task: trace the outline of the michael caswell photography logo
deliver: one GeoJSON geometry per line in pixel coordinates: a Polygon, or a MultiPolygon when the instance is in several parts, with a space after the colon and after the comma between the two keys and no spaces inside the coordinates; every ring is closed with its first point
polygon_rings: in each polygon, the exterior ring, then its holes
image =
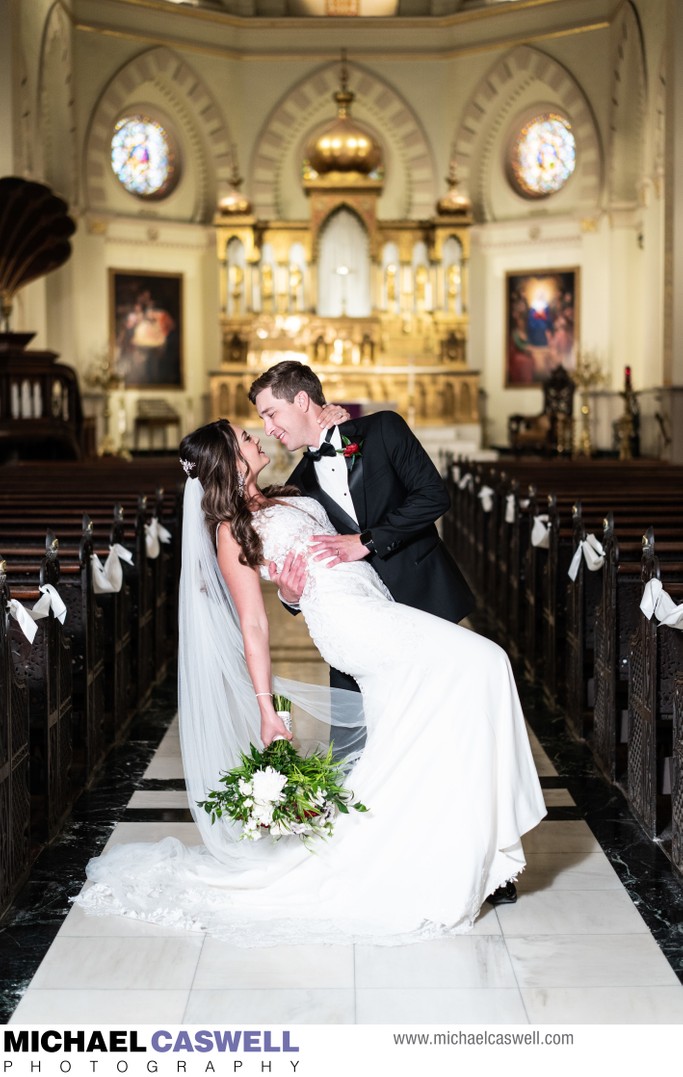
{"type": "Polygon", "coordinates": [[[3,1034],[2,1073],[7,1077],[23,1077],[30,1074],[52,1075],[69,1074],[75,1077],[88,1073],[100,1077],[114,1077],[118,1074],[159,1073],[177,1074],[229,1072],[247,1077],[249,1073],[296,1074],[300,1062],[296,1057],[300,1049],[288,1029],[157,1029],[148,1031],[136,1029],[6,1029],[3,1034]],[[230,1055],[229,1067],[226,1072],[225,1061],[212,1061],[207,1055],[230,1055]],[[116,1056],[108,1059],[101,1056],[116,1056]]]}

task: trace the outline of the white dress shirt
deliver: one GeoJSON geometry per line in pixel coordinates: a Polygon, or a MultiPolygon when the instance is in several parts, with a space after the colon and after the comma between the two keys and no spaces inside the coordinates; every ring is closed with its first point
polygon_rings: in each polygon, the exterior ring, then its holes
{"type": "MultiPolygon", "coordinates": [[[[314,463],[317,478],[321,488],[358,524],[357,516],[349,490],[347,459],[339,452],[335,457],[329,456],[323,456],[314,463]]],[[[330,439],[331,444],[336,449],[342,449],[342,439],[338,427],[334,427],[330,439]]],[[[329,431],[323,431],[318,445],[310,447],[315,450],[321,446],[329,431]]]]}

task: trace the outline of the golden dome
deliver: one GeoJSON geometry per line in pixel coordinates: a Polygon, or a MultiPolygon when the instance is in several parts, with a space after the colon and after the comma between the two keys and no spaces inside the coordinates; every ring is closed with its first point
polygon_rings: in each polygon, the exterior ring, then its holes
{"type": "Polygon", "coordinates": [[[458,188],[459,184],[456,167],[453,162],[450,167],[447,182],[449,185],[449,190],[437,203],[437,212],[439,215],[470,214],[472,210],[472,203],[468,196],[459,192],[458,188]]]}
{"type": "Polygon", "coordinates": [[[219,201],[217,207],[218,213],[224,216],[237,215],[249,215],[252,210],[251,203],[239,189],[242,182],[242,177],[240,177],[238,168],[234,164],[230,178],[231,186],[227,192],[219,201]]]}
{"type": "Polygon", "coordinates": [[[248,199],[237,189],[231,188],[225,196],[219,200],[218,207],[218,212],[224,215],[247,215],[251,213],[252,206],[248,199]]]}
{"type": "Polygon", "coordinates": [[[323,130],[321,134],[310,142],[306,148],[305,155],[309,168],[319,175],[337,172],[352,172],[369,175],[377,170],[383,162],[381,148],[368,131],[351,118],[350,109],[355,96],[348,88],[348,78],[346,67],[342,66],[341,87],[333,96],[337,104],[337,118],[323,130]]]}

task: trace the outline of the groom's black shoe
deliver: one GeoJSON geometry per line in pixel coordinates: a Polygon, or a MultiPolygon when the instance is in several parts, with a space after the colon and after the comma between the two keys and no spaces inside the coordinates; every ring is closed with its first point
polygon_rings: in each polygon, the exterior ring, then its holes
{"type": "Polygon", "coordinates": [[[485,900],[493,906],[509,904],[514,904],[517,900],[517,891],[514,882],[511,881],[499,887],[490,895],[485,900]]]}

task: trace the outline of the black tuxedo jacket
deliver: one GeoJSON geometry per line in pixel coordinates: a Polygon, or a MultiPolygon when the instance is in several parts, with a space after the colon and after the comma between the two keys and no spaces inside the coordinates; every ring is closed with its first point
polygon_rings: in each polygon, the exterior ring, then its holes
{"type": "Polygon", "coordinates": [[[304,457],[287,481],[323,505],[338,533],[349,534],[371,529],[376,550],[368,559],[383,580],[396,601],[421,609],[454,622],[462,620],[474,607],[473,596],[461,572],[439,538],[434,522],[450,507],[448,494],[436,467],[407,424],[397,413],[385,411],[344,422],[339,428],[344,437],[361,444],[361,455],[355,457],[349,475],[349,490],[358,519],[358,524],[319,486],[313,461],[304,457]]]}

